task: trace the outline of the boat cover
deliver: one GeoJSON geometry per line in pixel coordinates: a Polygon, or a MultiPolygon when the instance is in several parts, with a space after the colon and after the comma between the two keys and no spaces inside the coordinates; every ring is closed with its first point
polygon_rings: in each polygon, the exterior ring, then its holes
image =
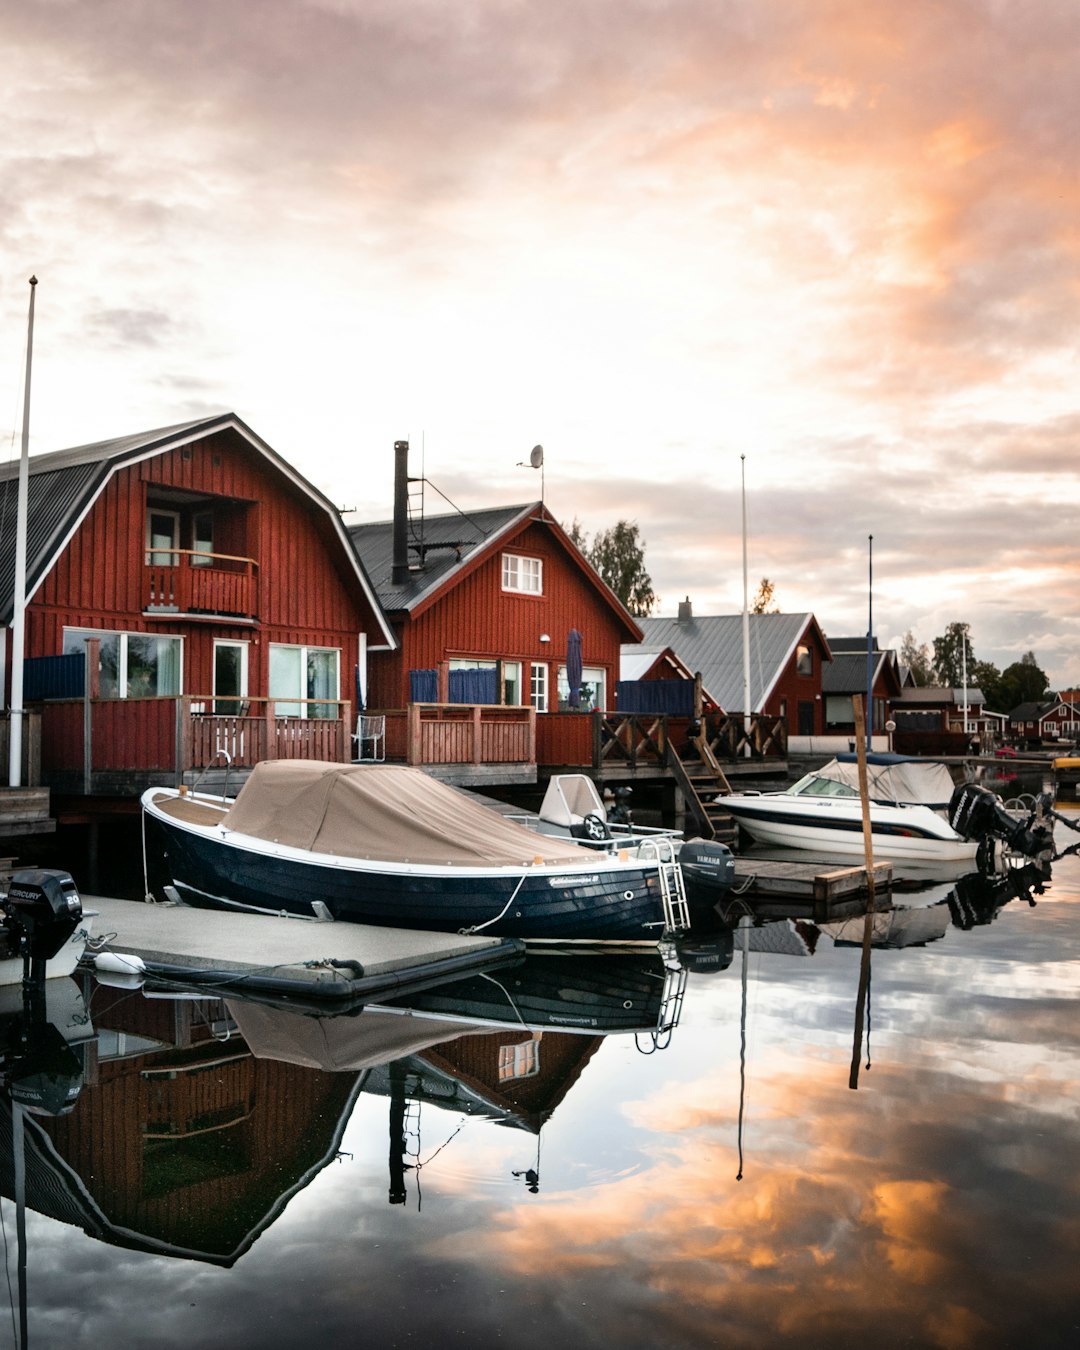
{"type": "Polygon", "coordinates": [[[222,823],[226,830],[310,851],[353,858],[426,865],[477,866],[521,866],[536,863],[598,865],[597,853],[571,841],[538,834],[413,767],[388,764],[333,764],[310,761],[267,761],[257,764],[222,823]]]}
{"type": "Polygon", "coordinates": [[[305,1015],[285,1009],[229,999],[226,1006],[254,1057],[268,1059],[332,1071],[358,1071],[384,1064],[466,1035],[505,1033],[505,1028],[484,1028],[458,1020],[429,1019],[365,1009],[357,1016],[318,1017],[305,1015]]]}
{"type": "MultiPolygon", "coordinates": [[[[868,793],[873,800],[903,804],[921,804],[940,810],[947,807],[955,787],[951,774],[945,765],[935,761],[881,755],[867,758],[868,793]]],[[[858,765],[854,756],[843,756],[830,762],[814,772],[819,776],[844,784],[859,793],[858,765]]]]}

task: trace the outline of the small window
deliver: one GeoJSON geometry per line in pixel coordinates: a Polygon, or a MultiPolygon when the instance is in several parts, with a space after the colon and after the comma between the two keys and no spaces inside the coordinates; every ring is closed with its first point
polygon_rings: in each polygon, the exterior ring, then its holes
{"type": "Polygon", "coordinates": [[[805,645],[799,645],[797,648],[796,663],[797,674],[801,676],[813,676],[813,654],[811,649],[805,645]]]}
{"type": "Polygon", "coordinates": [[[542,559],[509,554],[504,554],[502,558],[502,586],[503,590],[536,595],[542,594],[542,559]]]}
{"type": "Polygon", "coordinates": [[[499,1046],[498,1080],[503,1081],[532,1077],[540,1072],[539,1053],[539,1042],[535,1039],[523,1043],[499,1046]]]}
{"type": "Polygon", "coordinates": [[[548,666],[544,663],[537,663],[533,662],[531,668],[531,698],[532,706],[537,713],[545,713],[548,709],[548,666]]]}
{"type": "Polygon", "coordinates": [[[195,513],[192,523],[193,541],[192,566],[211,566],[213,562],[213,516],[210,511],[195,513]]]}
{"type": "Polygon", "coordinates": [[[155,509],[148,510],[146,528],[146,564],[152,566],[176,566],[179,562],[179,531],[180,519],[178,511],[155,509]]]}

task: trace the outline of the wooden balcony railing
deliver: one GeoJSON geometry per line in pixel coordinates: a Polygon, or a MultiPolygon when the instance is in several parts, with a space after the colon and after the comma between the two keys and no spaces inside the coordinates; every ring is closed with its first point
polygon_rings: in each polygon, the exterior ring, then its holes
{"type": "Polygon", "coordinates": [[[257,563],[249,558],[191,550],[156,550],[147,551],[144,572],[144,611],[251,618],[258,617],[257,563]]]}
{"type": "Polygon", "coordinates": [[[404,758],[408,764],[511,764],[532,765],[536,764],[536,713],[531,707],[482,705],[412,703],[404,713],[387,714],[387,755],[391,758],[404,758]]]}

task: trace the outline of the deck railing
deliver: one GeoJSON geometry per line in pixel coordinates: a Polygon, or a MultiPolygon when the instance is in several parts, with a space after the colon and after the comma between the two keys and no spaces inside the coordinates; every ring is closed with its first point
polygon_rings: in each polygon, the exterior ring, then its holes
{"type": "Polygon", "coordinates": [[[523,706],[411,703],[404,715],[405,745],[400,744],[401,722],[396,714],[387,715],[387,755],[392,758],[403,757],[411,765],[460,764],[511,764],[534,765],[536,761],[536,714],[532,708],[523,706]]]}
{"type": "Polygon", "coordinates": [[[155,550],[147,552],[144,570],[144,609],[148,611],[224,615],[254,618],[258,616],[257,563],[250,558],[191,550],[155,550]]]}

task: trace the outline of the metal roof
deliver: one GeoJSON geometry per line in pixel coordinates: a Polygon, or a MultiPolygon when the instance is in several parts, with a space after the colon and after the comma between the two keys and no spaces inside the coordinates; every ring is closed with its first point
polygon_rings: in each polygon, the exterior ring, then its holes
{"type": "Polygon", "coordinates": [[[426,515],[421,522],[409,522],[408,533],[410,571],[406,582],[393,582],[393,520],[350,525],[348,533],[381,602],[387,610],[410,610],[463,569],[477,551],[543,508],[540,502],[463,513],[426,515]]]}
{"type": "MultiPolygon", "coordinates": [[[[233,413],[226,413],[28,458],[28,502],[26,596],[30,599],[116,469],[225,430],[232,430],[282,474],[324,514],[374,611],[386,645],[398,645],[371,583],[350,542],[336,507],[316,488],[233,413]]],[[[0,624],[8,624],[12,619],[19,459],[0,465],[0,624]]]]}
{"type": "MultiPolygon", "coordinates": [[[[743,658],[743,615],[695,616],[680,621],[677,617],[638,619],[648,645],[670,646],[689,670],[701,674],[703,684],[713,699],[725,710],[742,710],[744,677],[743,658]]],[[[752,614],[748,616],[750,663],[750,712],[760,711],[800,640],[814,621],[813,613],[795,614],[752,614]]]]}

